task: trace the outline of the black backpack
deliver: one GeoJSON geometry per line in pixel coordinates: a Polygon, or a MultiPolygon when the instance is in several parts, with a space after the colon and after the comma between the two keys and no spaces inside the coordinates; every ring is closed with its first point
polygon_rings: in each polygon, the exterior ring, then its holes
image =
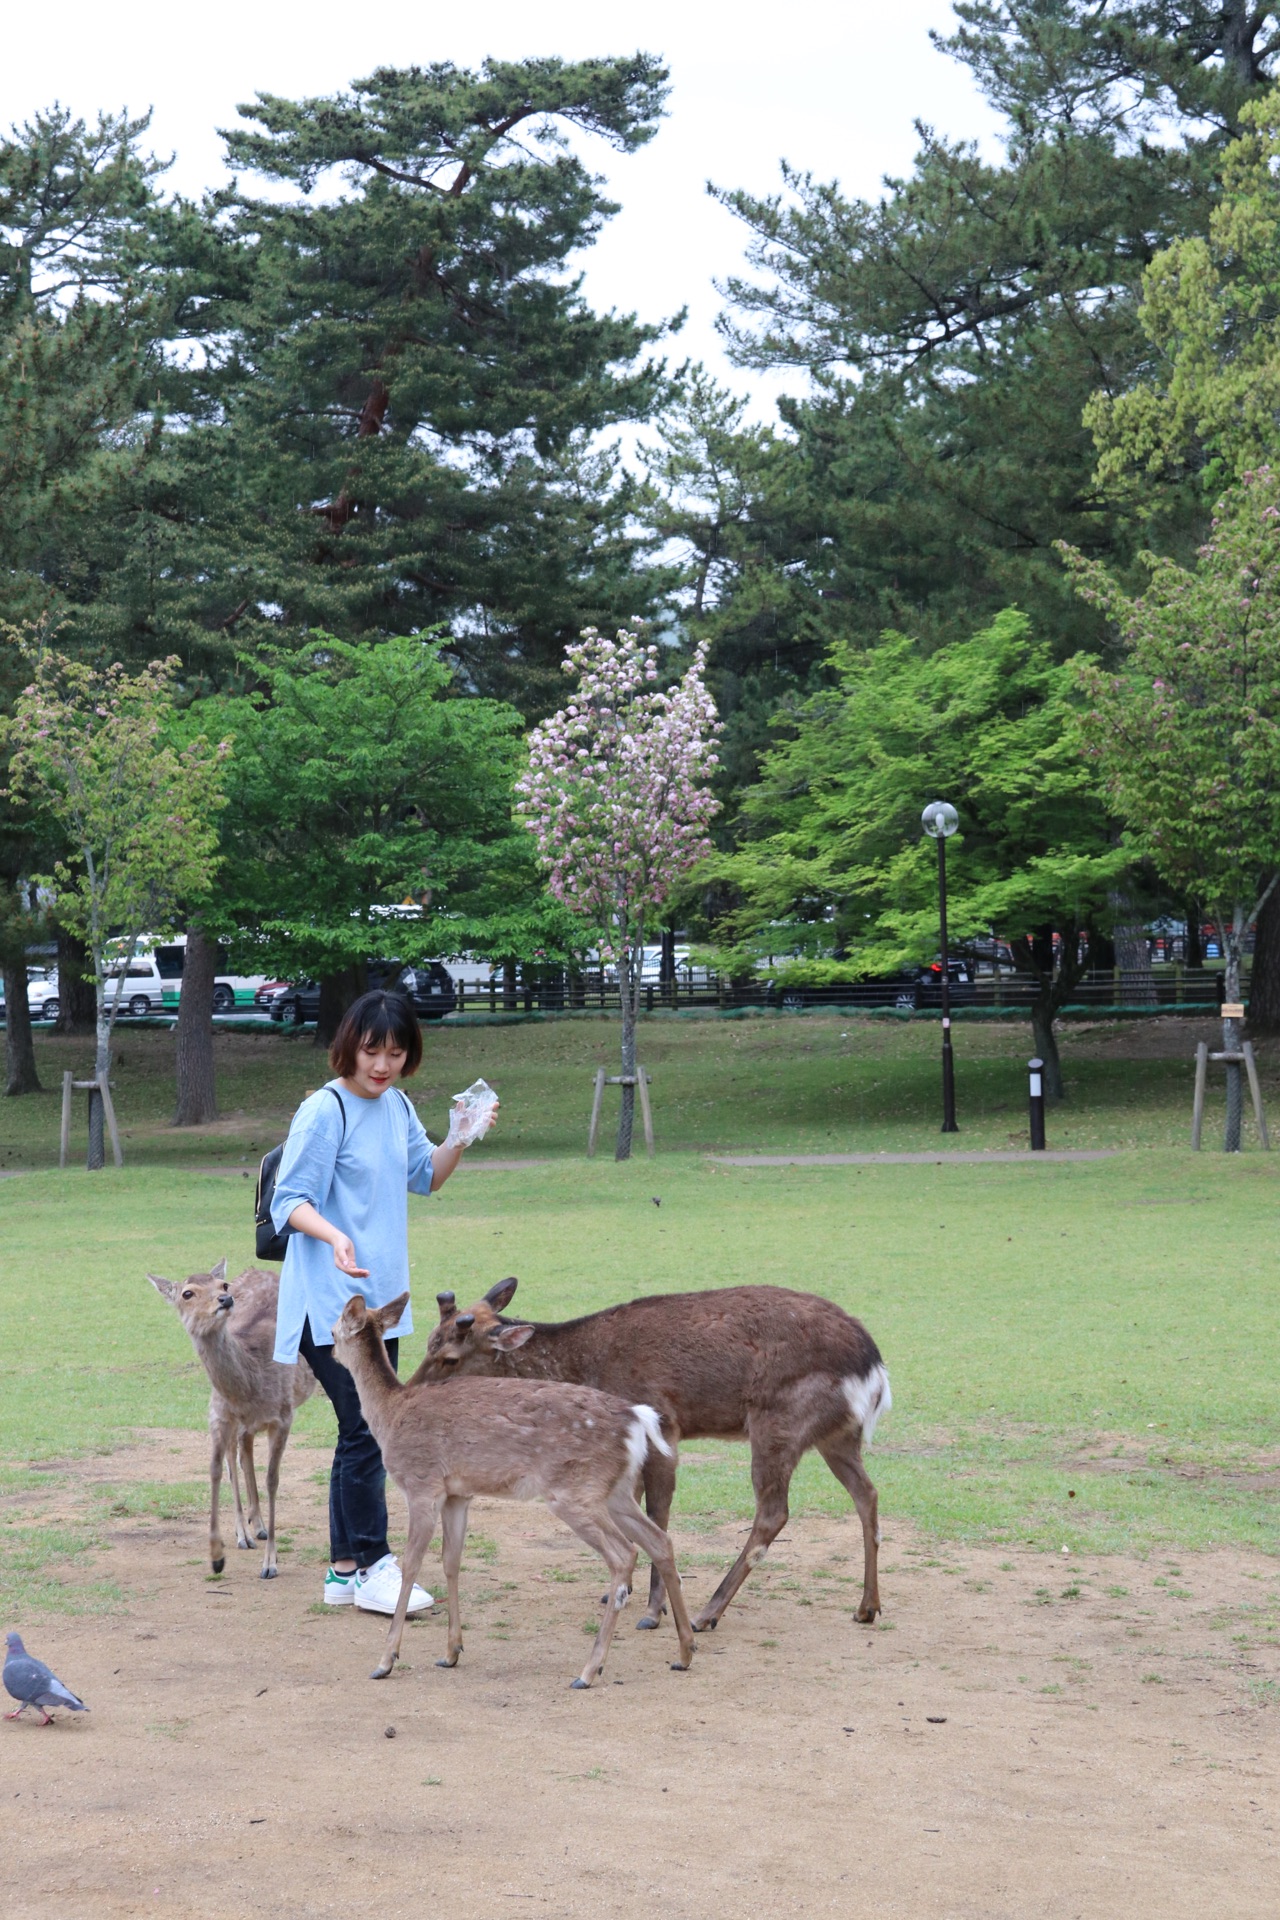
{"type": "MultiPolygon", "coordinates": [[[[266,1153],[260,1163],[254,1206],[255,1234],[255,1255],[258,1260],[284,1261],[288,1240],[295,1230],[287,1225],[278,1233],[274,1226],[271,1211],[279,1166],[285,1143],[281,1142],[266,1153]]],[[[337,1101],[342,1114],[343,1138],[345,1138],[346,1116],[344,1103],[334,1087],[325,1087],[337,1101]]]]}

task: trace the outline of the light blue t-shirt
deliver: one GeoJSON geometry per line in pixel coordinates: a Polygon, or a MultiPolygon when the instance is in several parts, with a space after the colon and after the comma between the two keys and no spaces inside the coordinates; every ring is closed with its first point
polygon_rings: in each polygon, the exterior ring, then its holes
{"type": "MultiPolygon", "coordinates": [[[[279,1164],[271,1211],[278,1232],[298,1205],[307,1201],[354,1242],[358,1265],[370,1271],[367,1280],[355,1280],[336,1269],[330,1244],[297,1232],[290,1236],[281,1273],[274,1359],[283,1364],[296,1363],[303,1326],[308,1320],[315,1345],[332,1345],[334,1325],[350,1295],[360,1291],[370,1306],[382,1306],[408,1288],[407,1193],[431,1191],[433,1148],[407,1098],[393,1087],[374,1099],[361,1098],[334,1080],[307,1098],[294,1116],[279,1164]]],[[[413,1331],[409,1308],[387,1337],[397,1337],[413,1331]]]]}

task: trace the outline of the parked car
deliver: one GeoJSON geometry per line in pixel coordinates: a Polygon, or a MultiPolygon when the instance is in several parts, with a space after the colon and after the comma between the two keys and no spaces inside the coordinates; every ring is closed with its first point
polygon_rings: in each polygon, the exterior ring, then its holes
{"type": "MultiPolygon", "coordinates": [[[[437,1020],[454,1011],[457,1003],[456,989],[448,970],[441,962],[430,962],[415,966],[405,966],[398,962],[377,962],[368,963],[367,976],[370,987],[403,993],[410,999],[419,1020],[437,1020]]],[[[319,984],[307,978],[286,985],[270,999],[268,1010],[271,1019],[288,1027],[316,1021],[319,1013],[320,991],[319,984]]]]}
{"type": "MultiPolygon", "coordinates": [[[[124,969],[124,987],[119,1010],[135,1017],[142,1017],[164,1010],[164,983],[154,953],[134,956],[124,969]]],[[[107,970],[106,989],[108,1005],[114,1000],[121,971],[118,965],[107,970]]]]}

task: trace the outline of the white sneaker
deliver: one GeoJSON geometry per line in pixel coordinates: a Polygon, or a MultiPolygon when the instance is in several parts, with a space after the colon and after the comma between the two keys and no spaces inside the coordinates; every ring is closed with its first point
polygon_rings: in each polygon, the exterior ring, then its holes
{"type": "MultiPolygon", "coordinates": [[[[388,1553],[367,1569],[356,1574],[354,1604],[359,1609],[387,1615],[394,1614],[398,1603],[402,1582],[401,1570],[395,1556],[388,1553]]],[[[420,1612],[434,1605],[432,1595],[414,1583],[407,1608],[408,1615],[420,1612]]]]}
{"type": "Polygon", "coordinates": [[[330,1567],[325,1580],[323,1594],[324,1604],[328,1606],[343,1606],[353,1604],[356,1597],[356,1571],[343,1574],[330,1567]]]}

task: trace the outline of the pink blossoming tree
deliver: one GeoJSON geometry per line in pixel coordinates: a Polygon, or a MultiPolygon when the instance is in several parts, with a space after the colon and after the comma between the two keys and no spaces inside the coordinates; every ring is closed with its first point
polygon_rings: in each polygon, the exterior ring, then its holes
{"type": "Polygon", "coordinates": [[[575,699],[531,732],[529,769],[517,784],[520,814],[535,836],[553,894],[589,923],[598,940],[602,957],[617,963],[622,1000],[622,1100],[616,1159],[629,1158],[634,1110],[636,1039],[645,930],[682,876],[711,849],[706,827],[720,805],[706,784],[718,760],[712,746],[721,726],[704,680],[706,645],[700,646],[681,680],[664,691],[658,687],[658,648],[625,628],[612,640],[587,627],[578,643],[567,647],[563,668],[578,679],[575,699]]]}

